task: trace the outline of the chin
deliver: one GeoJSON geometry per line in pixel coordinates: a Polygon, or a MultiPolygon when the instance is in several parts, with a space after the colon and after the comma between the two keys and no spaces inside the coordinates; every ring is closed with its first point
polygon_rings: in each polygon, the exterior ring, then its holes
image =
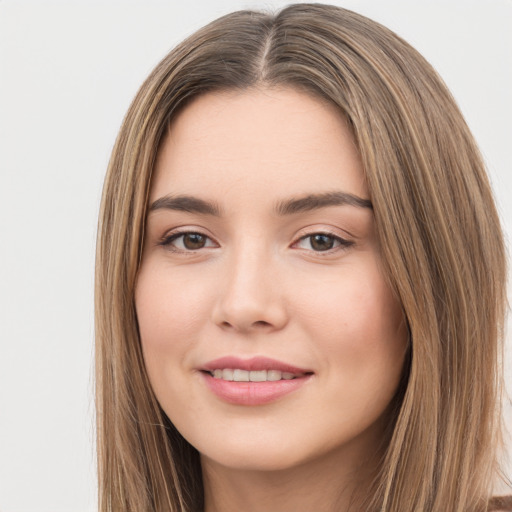
{"type": "Polygon", "coordinates": [[[227,451],[220,453],[215,452],[210,455],[201,454],[201,461],[207,460],[210,464],[219,465],[235,470],[240,471],[268,472],[281,471],[285,471],[299,466],[304,462],[298,453],[293,454],[295,455],[279,453],[274,450],[263,449],[261,446],[256,449],[251,449],[227,451]]]}
{"type": "Polygon", "coordinates": [[[250,428],[246,423],[244,428],[233,428],[224,430],[230,434],[222,437],[214,435],[207,439],[203,436],[199,439],[189,439],[199,449],[201,460],[211,466],[219,466],[240,471],[273,472],[296,470],[307,467],[312,471],[324,465],[337,467],[341,462],[348,467],[357,468],[365,461],[373,457],[382,437],[383,422],[388,417],[384,414],[375,421],[360,430],[354,425],[340,425],[318,432],[315,423],[311,422],[305,430],[289,425],[284,428],[250,428]]]}
{"type": "Polygon", "coordinates": [[[238,470],[255,471],[277,471],[289,469],[300,464],[304,459],[308,459],[308,451],[304,445],[304,440],[298,442],[281,432],[272,434],[269,430],[257,432],[237,432],[232,429],[229,435],[223,439],[202,439],[203,443],[194,443],[194,439],[190,439],[200,452],[202,458],[210,463],[238,470]]]}

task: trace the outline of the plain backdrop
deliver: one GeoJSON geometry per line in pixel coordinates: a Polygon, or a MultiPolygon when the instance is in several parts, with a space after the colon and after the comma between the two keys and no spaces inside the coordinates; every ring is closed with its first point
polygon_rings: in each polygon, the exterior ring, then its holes
{"type": "MultiPolygon", "coordinates": [[[[248,7],[274,9],[289,2],[232,0],[150,1],[48,1],[0,0],[0,425],[0,511],[5,512],[62,512],[95,510],[94,426],[92,365],[93,345],[93,269],[96,222],[103,177],[112,146],[126,109],[145,76],[173,46],[200,26],[224,13],[248,7]]],[[[410,42],[436,67],[454,94],[482,150],[487,163],[508,238],[512,232],[512,151],[512,0],[445,1],[348,0],[333,2],[382,22],[410,42]]],[[[512,374],[508,368],[508,388],[512,390],[512,374]]],[[[511,407],[507,400],[508,420],[511,407]]]]}

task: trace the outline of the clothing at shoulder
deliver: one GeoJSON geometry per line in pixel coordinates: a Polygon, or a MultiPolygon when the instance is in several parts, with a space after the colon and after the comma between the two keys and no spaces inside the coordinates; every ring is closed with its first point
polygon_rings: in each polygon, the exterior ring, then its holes
{"type": "Polygon", "coordinates": [[[490,500],[489,505],[488,512],[512,512],[512,496],[501,496],[499,497],[494,497],[490,500]]]}

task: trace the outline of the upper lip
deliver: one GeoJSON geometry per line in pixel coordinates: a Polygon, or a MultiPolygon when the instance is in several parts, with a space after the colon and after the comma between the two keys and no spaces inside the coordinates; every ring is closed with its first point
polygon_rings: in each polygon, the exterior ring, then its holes
{"type": "Polygon", "coordinates": [[[244,359],[234,356],[226,356],[208,362],[199,369],[210,372],[217,369],[240,369],[250,371],[273,370],[295,374],[301,374],[314,373],[310,370],[302,368],[277,360],[261,356],[244,359]]]}

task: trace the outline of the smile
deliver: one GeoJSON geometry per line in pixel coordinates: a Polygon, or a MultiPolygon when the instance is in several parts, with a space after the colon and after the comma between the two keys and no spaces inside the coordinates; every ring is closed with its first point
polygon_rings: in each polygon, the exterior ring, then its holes
{"type": "Polygon", "coordinates": [[[252,406],[262,405],[274,402],[302,388],[311,378],[315,374],[311,370],[300,368],[284,362],[264,357],[255,357],[247,359],[232,356],[228,356],[211,361],[200,368],[207,389],[224,402],[235,405],[252,406]]]}
{"type": "Polygon", "coordinates": [[[216,369],[208,373],[216,379],[221,379],[226,381],[243,382],[266,382],[268,381],[273,382],[283,380],[291,380],[302,376],[305,374],[296,374],[289,372],[284,372],[277,370],[255,370],[251,371],[240,369],[216,369]]]}

